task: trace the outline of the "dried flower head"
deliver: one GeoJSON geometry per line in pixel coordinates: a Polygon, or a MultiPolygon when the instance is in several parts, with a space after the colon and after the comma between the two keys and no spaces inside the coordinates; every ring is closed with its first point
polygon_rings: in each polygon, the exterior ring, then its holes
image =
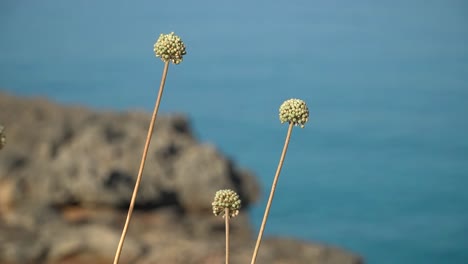
{"type": "Polygon", "coordinates": [[[226,190],[221,190],[217,191],[215,195],[214,202],[212,203],[213,211],[214,215],[218,216],[219,215],[223,215],[223,217],[225,217],[224,212],[225,214],[225,209],[228,208],[229,210],[229,217],[234,217],[238,215],[240,207],[241,207],[241,201],[237,193],[232,190],[228,189],[224,189],[226,190]]]}
{"type": "Polygon", "coordinates": [[[308,108],[306,104],[303,100],[297,99],[289,99],[282,103],[279,109],[279,118],[282,123],[287,122],[296,126],[303,128],[309,117],[309,112],[308,108]]]}
{"type": "Polygon", "coordinates": [[[175,64],[179,64],[183,59],[183,55],[187,54],[185,46],[180,37],[171,32],[170,34],[161,34],[158,39],[154,46],[154,50],[156,57],[160,57],[162,61],[166,62],[170,61],[175,64]]]}
{"type": "Polygon", "coordinates": [[[0,125],[0,149],[1,149],[5,146],[6,142],[6,138],[4,134],[4,126],[2,125],[0,125]]]}

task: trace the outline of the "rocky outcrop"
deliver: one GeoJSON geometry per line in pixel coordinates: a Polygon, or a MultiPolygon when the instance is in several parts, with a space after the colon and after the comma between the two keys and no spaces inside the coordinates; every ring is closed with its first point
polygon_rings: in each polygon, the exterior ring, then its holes
{"type": "MultiPolygon", "coordinates": [[[[42,99],[24,99],[0,93],[0,121],[6,128],[8,143],[0,152],[0,263],[111,263],[113,258],[125,217],[139,164],[150,115],[140,112],[98,112],[80,107],[61,106],[42,99]]],[[[254,176],[246,170],[241,169],[223,155],[212,145],[200,143],[193,136],[187,119],[183,114],[158,117],[132,222],[120,263],[222,263],[224,258],[224,227],[223,220],[212,215],[211,203],[217,190],[227,188],[236,190],[241,197],[244,210],[232,223],[232,263],[248,263],[252,253],[254,236],[249,223],[246,208],[259,197],[259,188],[254,176]]],[[[359,257],[339,249],[292,240],[280,239],[266,239],[262,246],[257,263],[363,263],[359,257]]]]}

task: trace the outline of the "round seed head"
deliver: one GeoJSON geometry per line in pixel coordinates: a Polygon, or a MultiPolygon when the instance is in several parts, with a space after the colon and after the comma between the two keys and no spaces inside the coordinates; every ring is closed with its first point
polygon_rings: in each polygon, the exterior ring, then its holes
{"type": "Polygon", "coordinates": [[[308,108],[306,104],[303,100],[297,99],[289,99],[282,103],[279,109],[279,118],[282,123],[287,122],[296,126],[303,128],[309,117],[309,112],[308,108]]]}
{"type": "Polygon", "coordinates": [[[225,209],[228,208],[229,210],[229,217],[234,217],[238,215],[240,207],[241,207],[241,201],[237,193],[232,190],[226,189],[224,190],[220,190],[216,192],[214,200],[212,204],[213,210],[214,215],[219,216],[217,215],[222,215],[224,219],[225,215],[225,209]]]}
{"type": "Polygon", "coordinates": [[[154,45],[154,50],[156,57],[160,57],[163,62],[167,62],[170,61],[175,64],[182,63],[183,57],[186,53],[186,49],[184,44],[179,36],[175,35],[173,31],[169,34],[160,34],[159,38],[154,45]]]}
{"type": "Polygon", "coordinates": [[[0,125],[0,149],[1,149],[5,146],[6,142],[6,138],[4,132],[4,126],[2,125],[0,125]]]}

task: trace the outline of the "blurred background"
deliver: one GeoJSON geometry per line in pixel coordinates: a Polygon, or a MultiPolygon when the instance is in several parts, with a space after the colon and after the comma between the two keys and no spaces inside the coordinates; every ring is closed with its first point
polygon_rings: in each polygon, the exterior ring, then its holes
{"type": "Polygon", "coordinates": [[[468,259],[468,98],[468,1],[374,1],[368,0],[346,1],[121,1],[1,0],[0,5],[0,89],[18,95],[43,96],[62,103],[83,105],[97,109],[112,110],[152,109],[164,64],[153,55],[153,45],[160,33],[176,32],[187,45],[187,54],[180,65],[170,65],[161,111],[186,113],[191,119],[197,137],[206,142],[212,142],[239,164],[254,171],[263,185],[263,198],[251,211],[251,220],[258,228],[287,128],[278,121],[278,108],[283,101],[292,97],[306,100],[312,117],[304,129],[295,128],[265,234],[288,236],[340,246],[362,254],[369,263],[461,263],[468,259]]]}

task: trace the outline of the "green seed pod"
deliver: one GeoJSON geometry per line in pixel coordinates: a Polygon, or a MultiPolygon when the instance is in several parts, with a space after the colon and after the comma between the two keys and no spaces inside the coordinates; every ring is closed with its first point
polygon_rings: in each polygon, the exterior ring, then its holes
{"type": "Polygon", "coordinates": [[[279,118],[282,123],[287,122],[296,126],[303,128],[309,117],[309,111],[306,104],[303,100],[297,99],[289,99],[282,103],[279,109],[279,118]]]}
{"type": "Polygon", "coordinates": [[[220,190],[216,192],[214,200],[212,204],[213,210],[214,215],[219,216],[217,215],[222,215],[224,219],[225,215],[225,209],[228,208],[229,210],[229,217],[233,217],[237,216],[241,207],[241,201],[237,193],[231,190],[227,189],[223,190],[220,190]]]}
{"type": "Polygon", "coordinates": [[[184,44],[179,36],[175,35],[173,31],[169,34],[161,34],[158,39],[154,46],[154,50],[156,57],[160,57],[163,62],[166,62],[170,61],[175,64],[182,63],[183,57],[186,53],[186,49],[184,44]]]}

